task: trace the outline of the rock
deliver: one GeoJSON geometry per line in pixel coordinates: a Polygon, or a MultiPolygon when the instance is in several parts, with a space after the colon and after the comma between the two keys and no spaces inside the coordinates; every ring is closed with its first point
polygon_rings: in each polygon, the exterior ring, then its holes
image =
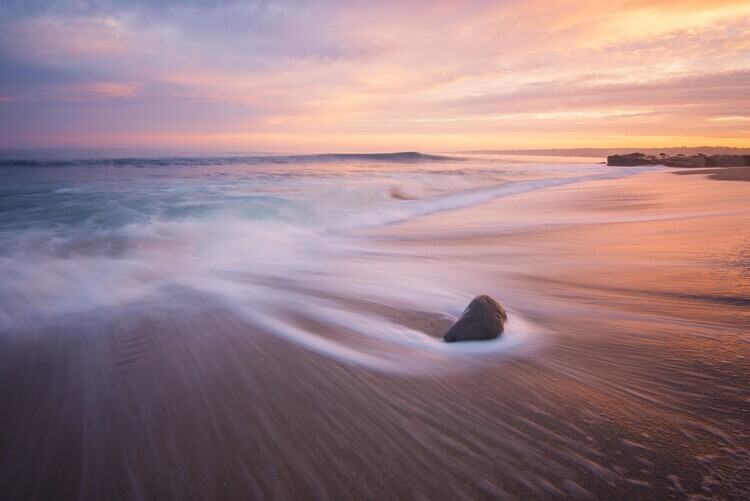
{"type": "Polygon", "coordinates": [[[750,166],[750,156],[738,155],[713,155],[706,158],[708,166],[723,167],[729,167],[750,166]]]}
{"type": "Polygon", "coordinates": [[[671,167],[704,167],[707,163],[706,157],[702,155],[690,156],[679,155],[665,158],[660,161],[663,165],[671,167]]]}
{"type": "Polygon", "coordinates": [[[653,165],[660,163],[660,160],[654,156],[636,152],[637,153],[633,153],[622,155],[612,155],[607,157],[607,165],[614,166],[630,166],[653,165]]]}
{"type": "Polygon", "coordinates": [[[478,340],[488,340],[493,339],[501,335],[504,329],[504,323],[507,319],[507,314],[504,309],[497,301],[486,295],[481,295],[473,299],[456,322],[445,334],[443,339],[447,342],[478,340]]]}
{"type": "Polygon", "coordinates": [[[624,166],[663,165],[671,167],[735,167],[750,166],[750,156],[746,155],[715,155],[707,156],[701,153],[691,156],[680,154],[668,157],[662,152],[658,157],[637,152],[623,155],[612,155],[607,157],[607,165],[614,166],[624,166]]]}

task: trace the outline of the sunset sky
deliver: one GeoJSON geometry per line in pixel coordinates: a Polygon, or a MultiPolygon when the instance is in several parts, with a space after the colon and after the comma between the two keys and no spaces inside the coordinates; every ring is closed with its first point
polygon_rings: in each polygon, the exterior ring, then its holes
{"type": "Polygon", "coordinates": [[[455,149],[707,145],[750,146],[750,4],[747,0],[475,1],[360,1],[80,0],[74,1],[4,0],[0,5],[0,146],[208,146],[259,149],[448,151],[455,149]]]}

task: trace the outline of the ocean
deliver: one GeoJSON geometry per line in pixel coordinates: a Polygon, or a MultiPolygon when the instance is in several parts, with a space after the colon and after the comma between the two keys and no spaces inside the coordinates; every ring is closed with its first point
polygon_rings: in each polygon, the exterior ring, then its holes
{"type": "MultiPolygon", "coordinates": [[[[443,318],[454,318],[479,291],[469,276],[460,279],[450,275],[439,260],[390,252],[371,242],[367,231],[424,216],[474,206],[514,194],[589,180],[627,175],[634,169],[613,171],[588,159],[473,156],[469,158],[408,153],[357,155],[240,155],[61,159],[57,158],[5,159],[0,164],[3,179],[0,236],[0,278],[4,285],[0,299],[0,327],[12,328],[76,313],[105,311],[139,301],[154,307],[171,301],[176,291],[199,293],[284,336],[317,351],[349,361],[361,360],[361,349],[331,343],[313,330],[302,329],[289,319],[292,312],[347,326],[365,339],[428,349],[449,349],[431,332],[425,333],[372,314],[362,314],[336,298],[367,300],[386,308],[406,308],[443,318]]],[[[441,239],[439,227],[430,237],[441,239]]]]}
{"type": "Polygon", "coordinates": [[[486,155],[203,153],[161,154],[103,151],[5,151],[0,158],[0,392],[3,458],[0,485],[14,499],[62,493],[71,498],[383,497],[424,495],[430,497],[602,497],[616,489],[626,497],[671,494],[734,495],[747,491],[748,322],[744,230],[750,207],[722,202],[726,194],[688,205],[701,188],[676,193],[669,183],[718,183],[672,176],[661,167],[615,168],[600,164],[601,159],[486,155]],[[503,304],[510,315],[504,335],[493,341],[447,344],[440,338],[475,295],[488,294],[503,304]],[[720,222],[701,233],[694,229],[713,218],[720,222]]]}

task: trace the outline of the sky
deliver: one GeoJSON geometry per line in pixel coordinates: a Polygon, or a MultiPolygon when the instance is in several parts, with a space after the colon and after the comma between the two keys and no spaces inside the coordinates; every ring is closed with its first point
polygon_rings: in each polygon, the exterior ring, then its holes
{"type": "Polygon", "coordinates": [[[379,1],[85,0],[3,0],[0,4],[0,147],[200,146],[262,150],[355,151],[484,149],[703,145],[750,146],[750,3],[746,0],[609,0],[379,1]]]}

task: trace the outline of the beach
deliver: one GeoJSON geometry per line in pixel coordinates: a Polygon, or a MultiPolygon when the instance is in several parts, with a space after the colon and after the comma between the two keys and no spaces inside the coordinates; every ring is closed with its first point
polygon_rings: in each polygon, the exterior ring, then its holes
{"type": "MultiPolygon", "coordinates": [[[[246,244],[236,211],[203,227],[203,206],[185,218],[123,224],[128,233],[108,229],[106,246],[91,236],[68,243],[27,266],[6,241],[6,271],[17,289],[4,293],[0,353],[0,491],[5,499],[196,499],[605,498],[628,499],[663,497],[750,498],[750,184],[701,171],[687,176],[663,168],[626,170],[589,163],[543,177],[530,162],[503,164],[501,172],[474,174],[468,163],[427,161],[405,184],[375,170],[346,167],[357,176],[325,193],[350,201],[354,189],[381,187],[392,199],[381,201],[381,192],[356,191],[357,201],[367,199],[356,224],[332,205],[298,210],[288,202],[305,190],[318,195],[332,168],[301,180],[278,213],[306,221],[315,208],[331,222],[318,234],[294,225],[283,235],[263,218],[246,244]],[[506,332],[498,341],[446,344],[439,339],[475,295],[490,294],[509,311],[506,332]],[[34,275],[65,291],[30,307],[34,275]],[[194,229],[222,246],[185,247],[194,229]]],[[[32,242],[30,228],[18,225],[15,241],[32,242]]],[[[97,193],[111,199],[112,188],[96,179],[97,193]]],[[[258,207],[271,213],[268,190],[258,207]]]]}
{"type": "Polygon", "coordinates": [[[691,175],[708,174],[709,178],[714,179],[732,181],[750,181],[750,168],[744,167],[731,167],[733,168],[711,169],[697,169],[684,171],[680,171],[679,174],[684,175],[691,175]]]}

